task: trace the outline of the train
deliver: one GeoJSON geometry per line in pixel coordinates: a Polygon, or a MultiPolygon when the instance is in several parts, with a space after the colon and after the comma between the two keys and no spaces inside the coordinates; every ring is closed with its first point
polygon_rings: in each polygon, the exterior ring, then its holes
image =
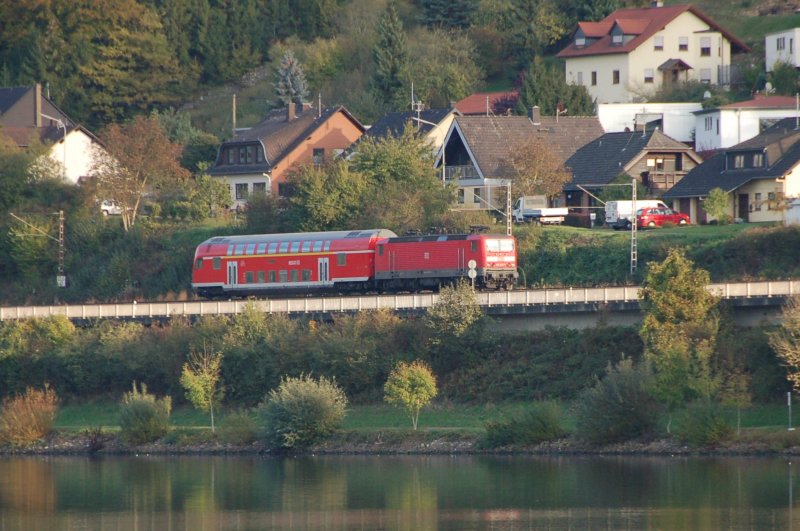
{"type": "Polygon", "coordinates": [[[471,279],[479,289],[512,290],[518,280],[516,242],[513,236],[485,234],[442,234],[399,236],[387,229],[224,236],[213,237],[197,245],[192,272],[192,288],[201,297],[210,298],[282,295],[310,295],[328,292],[341,294],[367,292],[411,292],[434,290],[462,279],[471,279]]]}

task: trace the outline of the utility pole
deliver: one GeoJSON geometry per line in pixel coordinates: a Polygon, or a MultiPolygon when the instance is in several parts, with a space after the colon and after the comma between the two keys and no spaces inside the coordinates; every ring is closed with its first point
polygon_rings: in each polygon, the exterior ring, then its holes
{"type": "Polygon", "coordinates": [[[631,268],[630,272],[632,277],[636,273],[638,258],[637,233],[638,226],[637,209],[637,182],[634,176],[631,183],[632,189],[632,202],[631,206],[632,210],[631,231],[630,267],[631,268]]]}
{"type": "Polygon", "coordinates": [[[511,183],[509,182],[506,187],[506,232],[508,236],[512,236],[512,213],[511,204],[512,206],[511,197],[511,183]]]}
{"type": "Polygon", "coordinates": [[[58,213],[59,217],[59,226],[58,230],[59,232],[58,241],[59,245],[58,256],[58,264],[57,285],[62,288],[66,288],[65,261],[65,222],[64,211],[60,210],[58,213]]]}

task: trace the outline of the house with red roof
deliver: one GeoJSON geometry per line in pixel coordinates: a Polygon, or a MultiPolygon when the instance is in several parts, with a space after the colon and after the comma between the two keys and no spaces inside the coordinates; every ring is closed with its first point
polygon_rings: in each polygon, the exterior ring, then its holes
{"type": "Polygon", "coordinates": [[[682,81],[695,80],[714,85],[726,85],[730,83],[732,54],[750,51],[746,45],[695,7],[690,5],[663,6],[661,1],[653,1],[650,8],[633,8],[616,10],[600,22],[580,22],[569,45],[557,55],[565,60],[566,82],[585,86],[592,97],[599,103],[624,103],[644,101],[661,89],[682,81]]]}
{"type": "Polygon", "coordinates": [[[755,137],[768,128],[783,118],[797,116],[797,98],[789,96],[772,95],[768,96],[759,94],[750,100],[728,104],[715,108],[702,109],[694,112],[695,118],[695,144],[697,152],[713,151],[730,147],[755,137]]]}
{"type": "Polygon", "coordinates": [[[463,116],[481,115],[486,116],[499,116],[511,114],[516,106],[518,99],[518,91],[511,91],[509,92],[496,92],[476,93],[466,97],[454,104],[453,107],[463,116]]]}

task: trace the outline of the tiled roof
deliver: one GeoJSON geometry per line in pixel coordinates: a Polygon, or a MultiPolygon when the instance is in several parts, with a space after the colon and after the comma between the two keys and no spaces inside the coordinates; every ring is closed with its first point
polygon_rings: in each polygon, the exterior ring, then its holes
{"type": "Polygon", "coordinates": [[[460,116],[455,118],[456,127],[460,130],[484,177],[493,178],[506,176],[506,163],[513,151],[526,143],[535,135],[552,147],[552,151],[560,160],[565,161],[583,145],[603,134],[603,130],[597,117],[562,117],[558,118],[546,116],[540,117],[540,123],[536,126],[527,116],[460,116]]]}
{"type": "Polygon", "coordinates": [[[669,6],[650,8],[633,8],[616,10],[601,21],[594,23],[581,22],[578,26],[587,37],[587,44],[583,46],[576,46],[574,40],[557,55],[562,58],[624,53],[628,53],[634,50],[653,35],[662,29],[680,15],[686,12],[692,13],[711,27],[724,35],[731,43],[733,50],[750,51],[746,45],[732,34],[717,24],[696,7],[689,5],[674,5],[669,6]],[[626,35],[635,35],[632,39],[619,45],[613,45],[610,33],[615,24],[619,25],[626,35]]]}
{"type": "Polygon", "coordinates": [[[775,179],[784,175],[800,161],[800,130],[794,129],[795,118],[783,119],[756,137],[720,152],[693,169],[679,182],[662,196],[667,199],[686,197],[704,197],[714,188],[719,187],[728,193],[753,180],[762,179],[775,179]],[[731,153],[751,151],[767,151],[767,160],[770,166],[766,168],[726,170],[726,156],[731,153]]]}
{"type": "Polygon", "coordinates": [[[342,106],[324,108],[320,114],[316,109],[307,107],[292,120],[287,121],[287,109],[281,109],[270,111],[264,120],[254,127],[237,133],[233,139],[223,143],[219,153],[224,147],[250,143],[258,141],[264,146],[266,162],[261,164],[228,166],[219,167],[219,162],[209,171],[211,175],[262,172],[268,172],[307,138],[314,131],[334,115],[341,112],[356,125],[359,129],[364,130],[364,126],[342,106]]]}
{"type": "Polygon", "coordinates": [[[791,96],[771,95],[773,96],[756,95],[753,99],[745,101],[732,103],[720,106],[721,109],[740,109],[763,108],[796,108],[797,101],[795,97],[791,96]]]}
{"type": "Polygon", "coordinates": [[[506,114],[506,109],[515,107],[518,98],[518,94],[515,90],[508,92],[476,93],[461,100],[454,104],[454,108],[464,115],[487,115],[487,98],[488,100],[489,114],[501,115],[506,114]]]}
{"type": "Polygon", "coordinates": [[[564,187],[565,191],[578,190],[578,185],[590,188],[610,183],[619,175],[624,172],[628,164],[646,151],[671,152],[686,152],[690,150],[686,145],[673,139],[657,130],[646,132],[627,132],[607,133],[583,146],[571,157],[566,162],[566,166],[572,170],[573,180],[564,187]]]}
{"type": "Polygon", "coordinates": [[[413,126],[418,127],[418,131],[424,134],[434,128],[430,123],[439,124],[453,109],[426,109],[417,113],[412,111],[396,112],[389,113],[378,120],[367,130],[364,136],[380,138],[386,137],[390,134],[396,137],[401,135],[407,123],[411,122],[413,126]],[[421,118],[419,122],[413,119],[417,118],[421,118]]]}
{"type": "Polygon", "coordinates": [[[29,86],[27,87],[6,87],[0,88],[0,114],[4,113],[10,109],[15,104],[29,91],[33,89],[29,86]]]}

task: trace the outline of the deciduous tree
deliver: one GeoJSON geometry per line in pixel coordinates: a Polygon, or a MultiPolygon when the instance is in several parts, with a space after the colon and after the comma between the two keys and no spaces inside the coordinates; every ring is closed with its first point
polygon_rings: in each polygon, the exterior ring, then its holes
{"type": "Polygon", "coordinates": [[[179,164],[181,146],[170,142],[156,118],[138,116],[130,123],[123,125],[113,124],[105,129],[101,137],[104,141],[105,149],[96,150],[96,163],[91,171],[96,180],[97,190],[103,199],[114,199],[123,209],[122,218],[125,231],[134,226],[144,195],[149,192],[157,192],[165,187],[181,185],[188,177],[188,172],[179,164]]]}
{"type": "Polygon", "coordinates": [[[712,361],[719,325],[717,310],[717,298],[708,292],[709,272],[696,267],[679,249],[671,249],[663,262],[652,262],[648,264],[648,273],[641,288],[640,297],[644,317],[640,332],[644,345],[645,359],[652,364],[655,374],[654,393],[671,411],[694,398],[708,399],[714,395],[719,382],[712,368],[712,361]]]}
{"type": "Polygon", "coordinates": [[[202,351],[194,351],[190,353],[189,360],[183,367],[180,382],[186,391],[187,399],[198,409],[209,412],[210,416],[212,432],[215,432],[214,413],[214,408],[222,399],[224,392],[221,382],[221,375],[222,353],[204,347],[202,351]]]}
{"type": "Polygon", "coordinates": [[[788,300],[783,309],[782,314],[781,326],[776,330],[768,334],[770,345],[783,362],[787,369],[787,378],[791,383],[794,389],[800,389],[800,299],[793,297],[788,300]]]}
{"type": "Polygon", "coordinates": [[[399,362],[391,372],[384,386],[384,400],[391,405],[405,409],[411,416],[413,430],[417,429],[420,410],[431,402],[437,394],[436,380],[430,368],[423,361],[417,360],[411,363],[399,362]]]}
{"type": "Polygon", "coordinates": [[[710,191],[704,203],[704,210],[720,224],[730,223],[731,216],[729,213],[731,209],[731,203],[730,194],[718,187],[710,191]]]}
{"type": "Polygon", "coordinates": [[[510,157],[504,163],[506,174],[511,177],[512,187],[512,197],[518,197],[528,195],[544,195],[550,198],[561,193],[565,184],[571,180],[572,175],[542,138],[533,136],[517,149],[513,150],[510,157]]]}

